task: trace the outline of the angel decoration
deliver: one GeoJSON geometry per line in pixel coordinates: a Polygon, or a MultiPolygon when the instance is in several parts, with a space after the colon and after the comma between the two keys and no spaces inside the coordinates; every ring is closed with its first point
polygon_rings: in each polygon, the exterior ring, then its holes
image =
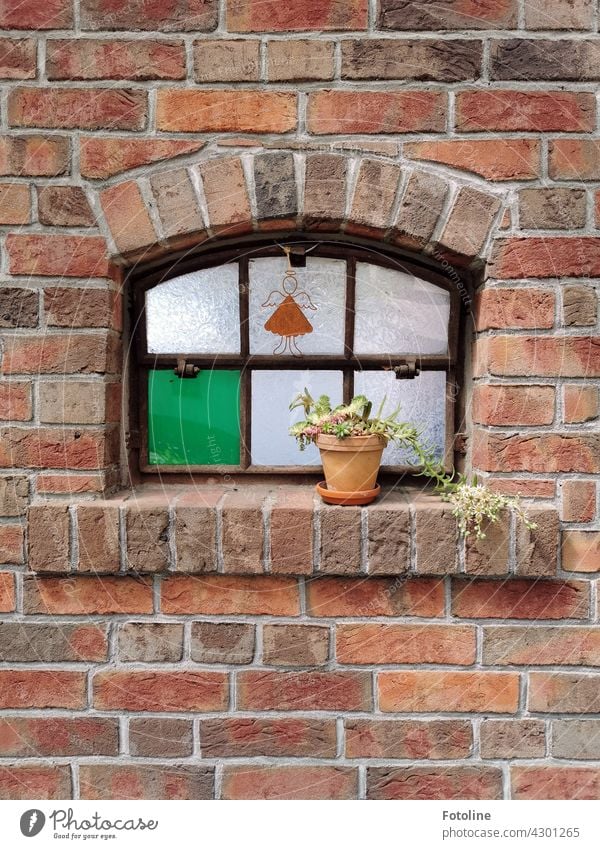
{"type": "Polygon", "coordinates": [[[291,266],[289,253],[289,249],[285,249],[288,260],[288,267],[283,280],[281,289],[272,291],[262,306],[263,308],[272,307],[278,307],[265,324],[264,329],[282,338],[273,350],[273,354],[283,354],[288,353],[294,356],[303,356],[296,342],[296,338],[313,332],[313,327],[304,314],[303,310],[313,310],[317,309],[306,290],[298,291],[298,282],[295,269],[291,266]]]}

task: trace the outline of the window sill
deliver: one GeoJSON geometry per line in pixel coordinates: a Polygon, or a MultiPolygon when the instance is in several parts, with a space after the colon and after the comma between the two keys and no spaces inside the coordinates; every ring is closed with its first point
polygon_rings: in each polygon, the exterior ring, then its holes
{"type": "Polygon", "coordinates": [[[560,531],[557,511],[547,507],[533,511],[538,528],[530,532],[511,514],[488,529],[486,540],[462,539],[448,504],[416,487],[386,488],[378,500],[367,507],[341,507],[324,505],[310,486],[245,485],[239,488],[144,485],[102,501],[80,500],[39,502],[29,508],[29,568],[36,573],[117,575],[164,573],[246,575],[403,575],[436,576],[460,574],[494,576],[552,577],[557,575],[560,531]]]}

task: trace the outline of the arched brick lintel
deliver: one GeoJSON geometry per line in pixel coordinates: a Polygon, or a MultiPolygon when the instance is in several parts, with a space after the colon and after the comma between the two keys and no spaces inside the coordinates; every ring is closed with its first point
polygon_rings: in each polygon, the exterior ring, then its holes
{"type": "Polygon", "coordinates": [[[457,184],[444,173],[397,164],[371,157],[330,153],[299,154],[285,151],[221,156],[121,181],[97,192],[104,221],[99,222],[107,237],[116,263],[130,264],[217,239],[276,230],[337,233],[381,240],[401,249],[452,262],[467,268],[484,265],[491,234],[500,217],[503,198],[476,185],[457,184]]]}

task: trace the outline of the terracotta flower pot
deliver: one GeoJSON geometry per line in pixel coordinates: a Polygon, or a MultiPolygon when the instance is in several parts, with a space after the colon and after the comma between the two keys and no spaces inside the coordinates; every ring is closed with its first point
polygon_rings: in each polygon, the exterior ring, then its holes
{"type": "MultiPolygon", "coordinates": [[[[368,503],[376,497],[379,491],[376,481],[381,461],[382,453],[386,443],[379,435],[353,436],[341,439],[334,436],[321,434],[317,437],[316,444],[320,451],[326,482],[326,491],[331,494],[331,500],[334,501],[336,491],[340,496],[335,503],[368,503]]],[[[317,489],[323,496],[323,487],[317,489]]]]}

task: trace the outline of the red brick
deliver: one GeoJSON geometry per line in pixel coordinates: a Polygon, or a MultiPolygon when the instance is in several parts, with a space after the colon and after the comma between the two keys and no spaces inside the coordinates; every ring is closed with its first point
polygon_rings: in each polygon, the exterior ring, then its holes
{"type": "Polygon", "coordinates": [[[500,769],[483,766],[444,766],[442,767],[370,767],[367,771],[367,798],[378,800],[406,799],[411,800],[468,799],[503,799],[502,773],[500,769]]]}
{"type": "Polygon", "coordinates": [[[117,297],[115,293],[105,289],[95,289],[88,287],[81,289],[70,287],[51,287],[44,289],[44,303],[47,325],[58,327],[103,327],[107,328],[113,326],[113,316],[117,297]]]}
{"type": "Polygon", "coordinates": [[[199,768],[195,766],[179,766],[159,765],[145,766],[115,763],[111,764],[81,764],[80,769],[80,795],[81,799],[124,800],[142,799],[173,800],[195,799],[204,800],[213,799],[214,770],[210,768],[199,768]]]}
{"type": "Polygon", "coordinates": [[[86,30],[129,30],[178,31],[211,31],[217,26],[218,5],[217,0],[179,0],[166,4],[162,3],[149,5],[145,0],[81,0],[81,14],[82,28],[86,30]]]}
{"type": "Polygon", "coordinates": [[[245,718],[226,718],[200,720],[200,737],[203,757],[222,759],[232,757],[336,757],[336,735],[335,720],[292,718],[279,719],[245,718]]]}
{"type": "Polygon", "coordinates": [[[0,525],[0,562],[8,564],[19,564],[23,563],[23,553],[24,535],[23,526],[18,525],[0,525]]]}
{"type": "Polygon", "coordinates": [[[75,429],[61,428],[20,428],[14,426],[0,429],[0,464],[8,466],[47,469],[48,468],[95,469],[115,462],[117,458],[117,431],[113,429],[110,433],[100,430],[87,430],[83,432],[75,429]]]}
{"type": "Polygon", "coordinates": [[[62,717],[40,718],[6,717],[0,719],[0,753],[5,757],[63,757],[103,755],[119,755],[118,731],[118,720],[94,717],[62,717]]]}
{"type": "Polygon", "coordinates": [[[366,30],[368,20],[368,0],[347,0],[342,4],[333,0],[290,0],[283,4],[275,0],[227,0],[226,12],[227,28],[229,32],[254,32],[346,30],[366,30]]]}
{"type": "Polygon", "coordinates": [[[71,495],[84,492],[99,493],[103,492],[105,488],[105,479],[103,473],[93,474],[54,474],[40,473],[37,478],[36,484],[38,494],[67,494],[71,495]]]}
{"type": "Polygon", "coordinates": [[[577,139],[567,138],[558,138],[549,143],[549,175],[553,179],[592,180],[600,178],[600,141],[590,138],[577,139]]]}
{"type": "Polygon", "coordinates": [[[296,94],[288,92],[249,90],[194,90],[162,89],[158,92],[157,107],[157,128],[164,131],[197,132],[284,133],[296,129],[296,94]]]}
{"type": "Polygon", "coordinates": [[[469,756],[472,749],[472,730],[470,722],[461,720],[436,720],[430,721],[410,720],[345,719],[346,756],[350,758],[386,758],[418,760],[455,759],[469,756]]]}
{"type": "Polygon", "coordinates": [[[133,181],[128,181],[104,190],[100,195],[100,200],[106,221],[119,251],[124,252],[153,244],[157,239],[149,214],[137,183],[133,181]]]}
{"type": "Polygon", "coordinates": [[[310,93],[308,104],[308,131],[315,134],[359,133],[369,134],[443,131],[445,127],[446,95],[438,91],[346,91],[331,90],[310,93]]]}
{"type": "Polygon", "coordinates": [[[516,574],[524,577],[551,578],[555,576],[559,560],[560,538],[560,523],[557,511],[548,505],[541,505],[528,508],[527,515],[535,527],[529,529],[522,520],[517,517],[516,550],[516,574]]]}
{"type": "Polygon", "coordinates": [[[456,579],[452,588],[452,615],[463,618],[540,619],[584,619],[588,618],[589,596],[589,586],[584,582],[568,581],[570,582],[537,580],[536,581],[513,579],[500,582],[490,581],[468,581],[456,579]]]}
{"type": "Polygon", "coordinates": [[[497,240],[492,255],[490,273],[499,278],[510,279],[526,277],[539,278],[569,276],[600,276],[600,237],[562,237],[531,237],[527,238],[513,237],[497,240]]]}
{"type": "Polygon", "coordinates": [[[596,517],[596,485],[594,481],[582,480],[564,480],[561,487],[562,497],[562,505],[561,518],[567,522],[590,522],[596,517]]]}
{"type": "Polygon", "coordinates": [[[204,142],[190,141],[121,137],[107,138],[81,137],[80,142],[80,164],[82,176],[93,179],[104,179],[132,169],[195,152],[204,147],[204,142]]]}
{"type": "Polygon", "coordinates": [[[444,615],[444,597],[443,582],[435,579],[417,579],[401,580],[389,578],[350,579],[338,578],[317,578],[307,584],[307,607],[310,615],[320,617],[393,616],[415,616],[436,617],[444,615]]]}
{"type": "Polygon", "coordinates": [[[600,676],[596,675],[573,673],[529,672],[528,710],[545,713],[598,713],[600,705],[600,676]]]}
{"type": "Polygon", "coordinates": [[[9,125],[15,127],[42,127],[95,130],[102,129],[143,130],[146,119],[146,92],[141,90],[125,89],[97,89],[49,88],[15,88],[9,93],[8,114],[9,125]]]}
{"type": "Polygon", "coordinates": [[[568,384],[563,387],[563,418],[566,423],[579,423],[591,421],[597,418],[600,413],[600,407],[597,387],[573,384],[568,384]]]}
{"type": "Polygon", "coordinates": [[[156,712],[211,711],[226,710],[228,705],[228,676],[223,672],[197,672],[115,671],[99,672],[94,678],[94,707],[100,710],[151,711],[156,712]]]}
{"type": "Polygon", "coordinates": [[[516,425],[543,425],[552,424],[554,418],[555,388],[547,385],[512,385],[504,384],[492,385],[479,383],[473,388],[472,411],[473,421],[497,426],[516,425]]]}
{"type": "Polygon", "coordinates": [[[15,608],[15,594],[14,575],[9,572],[0,572],[0,613],[4,613],[13,612],[15,608]]]}
{"type": "Polygon", "coordinates": [[[254,615],[295,616],[299,614],[299,599],[297,583],[294,579],[285,577],[253,576],[236,577],[235,576],[218,576],[188,577],[184,576],[168,577],[162,584],[161,611],[168,614],[189,613],[216,615],[254,615]]]}
{"type": "Polygon", "coordinates": [[[95,226],[95,217],[83,188],[75,186],[62,186],[50,185],[37,188],[38,200],[38,212],[40,223],[52,226],[69,226],[82,227],[95,226]]]}
{"type": "Polygon", "coordinates": [[[185,75],[185,55],[183,43],[174,41],[144,40],[129,41],[94,39],[77,39],[75,40],[52,40],[47,42],[47,75],[49,80],[91,80],[114,79],[148,80],[155,79],[183,79],[185,75]]]}
{"type": "Polygon", "coordinates": [[[336,655],[338,663],[347,664],[418,664],[431,663],[440,664],[471,665],[475,660],[475,629],[469,626],[439,625],[342,624],[336,627],[336,655]]]}
{"type": "Polygon", "coordinates": [[[240,672],[237,677],[237,709],[248,710],[320,710],[343,711],[370,710],[372,701],[371,686],[371,675],[367,672],[286,672],[258,670],[240,672]]]}
{"type": "Polygon", "coordinates": [[[62,29],[71,27],[73,20],[73,10],[71,0],[49,0],[40,4],[39,0],[22,0],[18,4],[11,0],[1,0],[0,5],[0,27],[4,29],[33,30],[62,29]]]}
{"type": "Polygon", "coordinates": [[[59,708],[80,709],[86,706],[86,672],[27,670],[12,670],[3,668],[0,672],[0,708],[5,709],[59,708]]]}
{"type": "Polygon", "coordinates": [[[418,30],[507,29],[517,26],[517,0],[489,0],[483,3],[478,0],[468,0],[464,2],[457,0],[451,0],[442,4],[433,4],[428,0],[414,0],[408,3],[403,0],[381,0],[377,24],[381,29],[418,30]]]}
{"type": "Polygon", "coordinates": [[[148,614],[153,612],[152,586],[149,580],[124,577],[106,577],[100,578],[83,576],[68,578],[49,578],[26,579],[24,583],[24,609],[26,613],[35,614],[64,615],[79,615],[96,614],[100,615],[130,613],[139,614],[148,614]]]}
{"type": "Polygon", "coordinates": [[[527,626],[484,627],[483,660],[484,665],[547,665],[596,666],[600,665],[600,629],[579,627],[538,626],[534,628],[527,626]]]}
{"type": "Polygon", "coordinates": [[[409,712],[465,712],[512,713],[517,710],[519,697],[519,674],[497,672],[437,671],[380,672],[378,677],[379,706],[382,711],[409,712]]]}
{"type": "Polygon", "coordinates": [[[600,441],[596,434],[583,435],[557,434],[522,436],[499,436],[477,431],[475,435],[473,450],[473,463],[475,467],[489,471],[507,472],[522,471],[539,473],[562,472],[595,473],[600,472],[600,441]]]}
{"type": "Polygon", "coordinates": [[[116,362],[112,362],[111,352],[107,350],[107,334],[76,335],[47,333],[46,335],[34,334],[26,334],[11,337],[5,347],[4,370],[5,374],[56,374],[63,375],[67,373],[103,373],[109,370],[116,370],[116,362]]]}
{"type": "Polygon", "coordinates": [[[520,376],[529,377],[533,375],[551,377],[595,377],[600,375],[600,337],[563,335],[547,336],[521,336],[499,335],[487,339],[483,345],[483,355],[480,362],[486,363],[491,374],[502,376],[520,376]]]}
{"type": "Polygon", "coordinates": [[[70,765],[60,766],[31,766],[0,766],[0,799],[10,800],[19,799],[27,800],[34,799],[46,800],[55,799],[62,800],[71,798],[72,790],[70,765]]]}
{"type": "Polygon", "coordinates": [[[412,142],[404,145],[404,153],[408,158],[438,162],[460,170],[474,173],[493,181],[532,179],[540,175],[540,152],[539,141],[532,139],[505,139],[500,138],[492,140],[484,139],[459,139],[417,142],[412,142]]]}
{"type": "Polygon", "coordinates": [[[9,270],[11,274],[38,275],[46,276],[105,277],[108,273],[107,252],[104,238],[97,236],[74,236],[37,234],[32,235],[9,233],[6,240],[6,248],[9,260],[9,270]]]}
{"type": "Polygon", "coordinates": [[[358,771],[348,767],[316,766],[290,767],[286,766],[246,766],[234,767],[225,767],[223,778],[222,798],[230,800],[241,799],[315,799],[319,800],[356,799],[358,792],[358,771]]]}
{"type": "Polygon", "coordinates": [[[371,506],[368,513],[368,539],[367,543],[368,569],[369,575],[402,574],[408,572],[410,565],[410,554],[411,522],[409,508],[404,496],[399,494],[397,498],[390,492],[381,504],[376,503],[371,506]],[[389,533],[392,526],[394,530],[393,534],[389,533]]]}
{"type": "Polygon", "coordinates": [[[594,130],[595,122],[595,102],[592,93],[556,91],[523,91],[494,89],[493,91],[474,91],[458,92],[456,100],[456,129],[463,132],[490,131],[535,131],[539,132],[556,131],[572,131],[581,132],[594,130]]]}
{"type": "Polygon", "coordinates": [[[30,136],[6,136],[0,137],[0,176],[57,176],[69,172],[69,141],[65,138],[56,136],[46,137],[34,135],[30,136]]]}
{"type": "Polygon", "coordinates": [[[37,46],[35,39],[18,39],[0,38],[0,79],[34,79],[37,72],[36,62],[37,46]]]}
{"type": "Polygon", "coordinates": [[[511,766],[511,798],[518,800],[563,800],[567,799],[588,800],[597,800],[600,796],[600,773],[597,767],[523,766],[511,766]]]}
{"type": "Polygon", "coordinates": [[[9,183],[0,183],[0,224],[3,225],[13,224],[17,225],[30,223],[31,217],[31,203],[29,186],[21,184],[9,183]]]}
{"type": "Polygon", "coordinates": [[[486,485],[495,492],[502,493],[508,495],[519,495],[524,497],[541,498],[554,498],[556,493],[556,481],[548,479],[512,478],[501,478],[487,477],[485,480],[486,485]]]}
{"type": "Polygon", "coordinates": [[[552,328],[554,324],[554,314],[555,300],[554,293],[540,289],[534,289],[528,288],[509,288],[486,289],[477,295],[475,305],[475,312],[476,330],[481,331],[491,329],[518,328],[533,328],[537,329],[552,328]]]}
{"type": "Polygon", "coordinates": [[[562,537],[562,567],[565,571],[574,572],[594,573],[600,571],[600,532],[586,531],[564,530],[562,537]]]}
{"type": "Polygon", "coordinates": [[[484,720],[480,727],[480,749],[482,758],[525,758],[544,757],[546,748],[545,731],[545,723],[540,720],[484,720]]]}
{"type": "Polygon", "coordinates": [[[30,421],[32,413],[31,383],[12,381],[0,381],[0,419],[15,421],[30,421]]]}

